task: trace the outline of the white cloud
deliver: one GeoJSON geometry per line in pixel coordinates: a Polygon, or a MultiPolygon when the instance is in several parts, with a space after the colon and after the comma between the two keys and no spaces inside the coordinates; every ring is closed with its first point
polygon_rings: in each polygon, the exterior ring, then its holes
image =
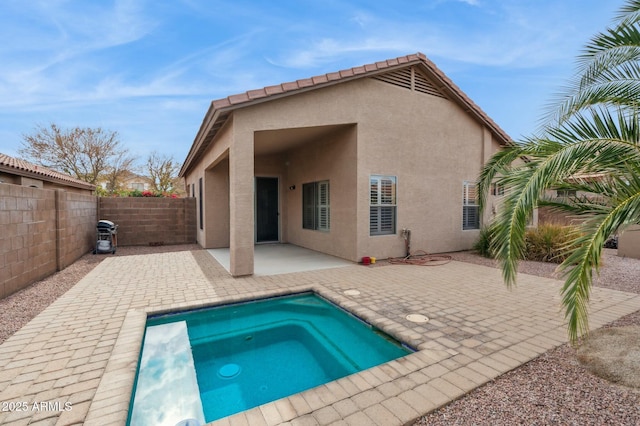
{"type": "MultiPolygon", "coordinates": [[[[99,125],[117,130],[142,146],[144,140],[173,140],[168,149],[178,149],[175,140],[190,143],[211,100],[252,89],[420,51],[430,57],[462,87],[467,76],[484,74],[484,79],[473,80],[470,89],[486,85],[489,78],[502,81],[489,84],[493,88],[509,79],[513,93],[530,86],[532,77],[524,77],[522,71],[530,69],[529,75],[545,75],[544,80],[559,76],[573,65],[573,59],[590,35],[609,24],[613,5],[595,0],[561,2],[546,0],[443,0],[372,2],[330,0],[298,7],[286,7],[278,2],[253,2],[249,0],[219,0],[213,5],[205,0],[157,3],[146,0],[111,0],[107,2],[87,2],[79,0],[0,1],[0,40],[12,40],[0,44],[0,113],[5,145],[11,128],[16,140],[35,123],[44,121],[70,125],[99,125]],[[178,105],[172,115],[170,105],[178,105]]],[[[512,93],[520,99],[526,94],[512,93]]]]}
{"type": "Polygon", "coordinates": [[[87,89],[86,84],[93,85],[100,75],[118,65],[106,62],[103,51],[140,40],[155,28],[155,22],[144,15],[139,2],[131,0],[117,0],[111,8],[100,4],[85,2],[50,1],[37,3],[23,2],[12,9],[5,9],[4,17],[0,19],[0,36],[4,38],[11,34],[12,43],[4,44],[0,48],[0,62],[4,63],[0,71],[0,108],[17,107],[50,102],[72,102],[80,99],[91,100],[96,94],[87,89]],[[30,26],[23,25],[25,20],[29,20],[30,26]]]}
{"type": "MultiPolygon", "coordinates": [[[[369,12],[355,12],[351,19],[352,27],[333,29],[324,36],[313,34],[301,34],[298,43],[290,43],[269,56],[269,61],[278,66],[294,68],[313,68],[337,62],[361,53],[381,52],[379,57],[385,58],[387,54],[402,55],[420,51],[428,56],[473,65],[522,69],[552,65],[557,61],[566,60],[568,50],[575,49],[578,32],[566,18],[566,7],[553,5],[542,7],[536,2],[494,2],[490,5],[484,3],[481,8],[452,19],[440,19],[440,10],[432,6],[427,13],[418,13],[414,16],[393,20],[393,16],[374,15],[369,12]]],[[[480,0],[454,0],[474,6],[480,6],[480,0]]]]}

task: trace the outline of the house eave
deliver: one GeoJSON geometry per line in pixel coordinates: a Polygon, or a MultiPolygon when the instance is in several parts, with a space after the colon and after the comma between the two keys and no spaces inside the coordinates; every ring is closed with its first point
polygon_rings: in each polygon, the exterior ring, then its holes
{"type": "Polygon", "coordinates": [[[88,183],[83,183],[59,179],[27,170],[19,169],[10,166],[0,165],[0,172],[16,176],[20,176],[43,181],[57,184],[62,186],[66,186],[80,189],[91,190],[95,190],[96,186],[88,183]]]}
{"type": "Polygon", "coordinates": [[[477,105],[469,98],[432,62],[422,52],[413,55],[401,57],[391,60],[371,64],[288,83],[248,91],[244,93],[212,101],[189,152],[179,173],[179,177],[184,177],[191,169],[200,157],[214,141],[218,130],[222,128],[229,117],[235,110],[291,96],[316,90],[366,77],[371,77],[411,66],[418,66],[426,73],[437,82],[438,89],[447,95],[451,101],[455,102],[491,131],[501,146],[513,145],[512,139],[477,105]]]}

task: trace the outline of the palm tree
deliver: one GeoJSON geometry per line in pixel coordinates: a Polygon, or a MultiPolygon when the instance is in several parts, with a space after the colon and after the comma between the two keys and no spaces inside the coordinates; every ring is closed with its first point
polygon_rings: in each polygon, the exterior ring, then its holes
{"type": "Polygon", "coordinates": [[[638,26],[640,19],[640,0],[630,0],[624,5],[616,18],[617,22],[616,26],[597,35],[587,44],[582,55],[578,56],[578,71],[576,77],[552,105],[548,119],[556,119],[559,123],[569,119],[577,112],[599,106],[609,107],[616,106],[622,109],[636,110],[640,91],[640,72],[638,65],[640,58],[640,30],[638,26]]]}
{"type": "Polygon", "coordinates": [[[566,249],[569,255],[559,267],[565,281],[562,291],[562,300],[568,325],[569,336],[572,342],[588,332],[587,309],[594,272],[599,270],[603,244],[609,237],[629,224],[640,224],[640,124],[638,118],[640,95],[640,0],[626,2],[621,10],[615,27],[595,36],[579,58],[578,76],[562,95],[559,105],[548,117],[550,121],[539,133],[494,155],[482,170],[479,180],[480,204],[482,210],[486,204],[486,196],[493,182],[506,188],[502,207],[491,225],[491,250],[502,265],[503,277],[508,286],[515,285],[518,262],[524,255],[526,226],[538,206],[548,206],[556,210],[586,216],[580,232],[566,249]],[[595,197],[558,200],[545,199],[545,190],[552,189],[572,189],[593,193],[595,197]]]}

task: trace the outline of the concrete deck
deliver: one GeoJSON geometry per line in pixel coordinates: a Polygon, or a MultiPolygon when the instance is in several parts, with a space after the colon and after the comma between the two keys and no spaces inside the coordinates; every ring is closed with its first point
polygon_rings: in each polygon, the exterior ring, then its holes
{"type": "MultiPolygon", "coordinates": [[[[560,282],[521,274],[516,290],[506,290],[496,269],[456,262],[430,267],[400,265],[375,267],[354,266],[279,275],[233,279],[205,250],[107,258],[68,292],[0,346],[0,425],[121,425],[125,423],[147,314],[307,290],[315,291],[359,315],[386,332],[420,349],[414,354],[216,422],[220,425],[332,425],[402,425],[456,398],[566,341],[566,331],[559,305],[560,282]],[[420,313],[432,319],[421,326],[404,319],[408,313],[420,313]],[[344,290],[359,289],[358,296],[346,296],[344,290]]],[[[595,288],[592,294],[590,322],[593,329],[640,308],[640,295],[595,288]]]]}
{"type": "MultiPolygon", "coordinates": [[[[334,268],[354,265],[354,263],[346,260],[305,248],[290,244],[261,244],[254,247],[254,276],[274,275],[334,268]]],[[[229,248],[207,249],[207,251],[228,271],[230,271],[230,253],[229,248]]]]}

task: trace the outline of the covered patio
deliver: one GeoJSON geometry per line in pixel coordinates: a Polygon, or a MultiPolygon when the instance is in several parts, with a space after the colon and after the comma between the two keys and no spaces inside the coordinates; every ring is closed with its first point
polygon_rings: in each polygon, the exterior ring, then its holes
{"type": "Polygon", "coordinates": [[[356,220],[355,209],[348,207],[356,204],[355,186],[356,125],[343,124],[255,131],[249,141],[247,149],[233,154],[230,149],[213,158],[206,169],[201,184],[203,193],[195,195],[199,198],[199,244],[220,256],[232,276],[250,275],[256,273],[257,254],[254,248],[264,243],[288,243],[344,259],[356,260],[356,249],[354,229],[356,220]],[[307,226],[303,210],[305,182],[330,181],[334,189],[330,200],[332,207],[326,218],[326,231],[331,220],[331,232],[324,232],[314,224],[307,226]],[[235,165],[236,161],[242,162],[243,166],[235,165]],[[246,157],[252,152],[252,160],[246,157]]]}
{"type": "MultiPolygon", "coordinates": [[[[261,244],[255,246],[254,253],[254,275],[259,276],[274,275],[334,268],[349,266],[354,266],[353,262],[301,247],[291,244],[261,244]]],[[[229,248],[220,248],[207,250],[215,259],[219,263],[230,273],[229,248]]]]}

